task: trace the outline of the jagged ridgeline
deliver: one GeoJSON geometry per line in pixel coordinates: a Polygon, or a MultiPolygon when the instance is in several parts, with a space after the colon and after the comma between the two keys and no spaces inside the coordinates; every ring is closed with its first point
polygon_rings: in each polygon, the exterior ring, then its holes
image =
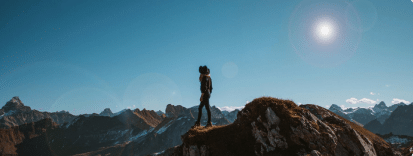
{"type": "Polygon", "coordinates": [[[183,144],[168,150],[162,155],[194,156],[201,155],[205,156],[209,155],[214,156],[263,155],[282,155],[286,156],[297,155],[336,155],[341,156],[355,155],[359,156],[364,155],[373,155],[385,156],[394,155],[394,151],[388,143],[378,136],[358,125],[343,118],[328,110],[318,106],[309,104],[298,106],[292,101],[288,100],[284,100],[268,97],[262,97],[254,100],[248,104],[237,114],[237,118],[232,124],[224,126],[216,126],[208,129],[200,128],[191,129],[182,136],[183,144]]]}
{"type": "MultiPolygon", "coordinates": [[[[109,109],[105,109],[99,114],[87,114],[76,116],[66,112],[60,112],[52,113],[33,110],[23,104],[18,97],[14,97],[0,109],[0,123],[3,127],[0,131],[0,155],[119,155],[123,156],[136,155],[183,155],[187,156],[206,155],[216,156],[247,155],[340,155],[346,156],[351,155],[395,155],[390,145],[381,138],[360,126],[324,108],[310,104],[298,106],[292,101],[266,97],[258,98],[249,103],[242,110],[229,112],[221,111],[214,106],[211,107],[213,127],[209,128],[199,127],[191,129],[195,122],[198,112],[198,107],[185,108],[179,105],[167,105],[165,111],[141,110],[137,109],[133,110],[127,109],[114,113],[109,109]]],[[[204,111],[201,124],[206,125],[206,112],[204,111]]],[[[402,106],[393,112],[402,111],[402,106]]],[[[410,151],[402,150],[406,153],[410,151]]]]}
{"type": "MultiPolygon", "coordinates": [[[[146,155],[161,151],[182,144],[181,136],[187,132],[195,122],[198,112],[198,106],[188,108],[178,105],[177,106],[170,104],[166,105],[165,112],[142,109],[125,109],[114,114],[108,107],[100,113],[73,115],[65,111],[51,113],[47,112],[41,112],[24,105],[18,97],[14,97],[0,109],[0,155],[56,155],[60,156],[79,155],[122,155],[126,156],[133,155],[146,155]]],[[[216,125],[229,125],[236,117],[236,111],[228,112],[221,112],[216,106],[210,107],[212,114],[212,122],[216,125]]],[[[207,117],[204,111],[201,122],[205,126],[207,117]]]]}
{"type": "Polygon", "coordinates": [[[50,118],[54,122],[58,124],[63,124],[63,123],[72,121],[75,117],[75,116],[66,111],[54,112],[41,112],[37,110],[32,110],[29,106],[25,106],[23,102],[17,97],[18,96],[14,97],[3,106],[0,110],[0,128],[6,129],[10,128],[14,126],[18,126],[27,123],[36,122],[46,118],[50,118]]]}

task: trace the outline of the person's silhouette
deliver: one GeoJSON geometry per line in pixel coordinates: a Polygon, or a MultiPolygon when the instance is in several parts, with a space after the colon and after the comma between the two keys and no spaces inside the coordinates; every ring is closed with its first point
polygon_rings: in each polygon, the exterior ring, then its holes
{"type": "Polygon", "coordinates": [[[208,127],[212,126],[211,120],[211,116],[209,100],[210,97],[212,92],[212,81],[210,75],[210,70],[206,67],[208,66],[200,66],[199,69],[200,75],[199,80],[201,84],[200,89],[202,94],[201,95],[200,102],[201,100],[198,110],[199,108],[198,114],[198,118],[194,126],[200,126],[200,122],[202,115],[202,108],[205,106],[208,116],[208,121],[206,127],[208,127]]]}

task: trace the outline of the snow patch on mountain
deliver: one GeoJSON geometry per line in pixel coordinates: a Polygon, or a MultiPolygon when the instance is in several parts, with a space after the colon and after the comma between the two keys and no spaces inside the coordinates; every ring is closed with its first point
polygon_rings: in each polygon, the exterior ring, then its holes
{"type": "Polygon", "coordinates": [[[359,122],[364,125],[371,121],[377,118],[379,122],[383,124],[386,119],[391,115],[392,111],[396,108],[402,104],[398,104],[387,107],[385,103],[383,101],[373,106],[365,107],[351,107],[337,106],[336,104],[332,104],[329,109],[329,110],[350,120],[354,119],[353,118],[359,122]]]}
{"type": "Polygon", "coordinates": [[[159,129],[157,129],[159,130],[155,132],[158,134],[161,134],[166,131],[169,127],[169,126],[173,125],[171,124],[173,120],[169,122],[164,126],[159,129]]]}
{"type": "Polygon", "coordinates": [[[131,110],[129,109],[124,109],[118,112],[113,114],[114,115],[110,117],[112,117],[117,116],[128,110],[131,110]]]}
{"type": "Polygon", "coordinates": [[[1,119],[5,116],[10,116],[14,114],[15,112],[15,110],[12,110],[8,111],[8,112],[3,114],[3,115],[0,116],[0,120],[1,119]]]}
{"type": "Polygon", "coordinates": [[[72,125],[79,120],[80,117],[77,117],[71,121],[67,124],[65,126],[66,129],[70,127],[72,125]]]}
{"type": "Polygon", "coordinates": [[[226,111],[231,112],[238,109],[238,110],[242,110],[245,106],[226,106],[222,107],[216,107],[222,111],[226,111]]]}
{"type": "Polygon", "coordinates": [[[141,132],[134,136],[130,137],[129,141],[133,141],[138,139],[144,136],[145,136],[153,130],[153,128],[152,128],[148,130],[145,130],[141,132]]]}

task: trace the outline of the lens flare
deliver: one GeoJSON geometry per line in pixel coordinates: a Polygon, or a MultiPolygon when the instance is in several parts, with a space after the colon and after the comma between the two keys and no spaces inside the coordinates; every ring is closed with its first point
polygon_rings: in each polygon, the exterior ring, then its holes
{"type": "Polygon", "coordinates": [[[355,31],[354,27],[360,27],[360,19],[356,16],[347,16],[350,15],[358,15],[357,11],[353,8],[351,4],[345,1],[328,0],[319,0],[309,1],[305,0],[298,4],[290,18],[289,25],[289,36],[290,42],[296,53],[306,62],[314,66],[321,67],[333,67],[343,63],[350,59],[356,51],[362,35],[360,31],[355,31]],[[352,25],[347,25],[350,18],[352,22],[352,25]]]}

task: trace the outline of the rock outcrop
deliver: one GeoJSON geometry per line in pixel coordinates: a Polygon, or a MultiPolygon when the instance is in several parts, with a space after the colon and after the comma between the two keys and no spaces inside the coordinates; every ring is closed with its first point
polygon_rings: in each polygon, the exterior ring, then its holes
{"type": "Polygon", "coordinates": [[[164,119],[163,117],[158,115],[155,111],[151,110],[149,110],[143,109],[142,111],[138,109],[135,109],[134,112],[136,115],[145,121],[145,123],[153,127],[155,127],[159,124],[160,124],[163,119],[164,119]]]}
{"type": "Polygon", "coordinates": [[[174,151],[173,155],[195,156],[200,155],[224,155],[228,156],[235,155],[316,155],[377,155],[382,156],[393,155],[393,151],[390,145],[378,136],[324,108],[314,105],[302,105],[299,107],[292,101],[267,97],[263,97],[254,100],[245,106],[245,108],[238,113],[237,118],[232,124],[225,126],[215,126],[211,128],[197,128],[191,129],[186,133],[182,137],[183,144],[174,151]]]}
{"type": "Polygon", "coordinates": [[[400,153],[404,156],[409,156],[413,155],[413,143],[412,143],[406,148],[402,149],[402,153],[400,153]]]}

